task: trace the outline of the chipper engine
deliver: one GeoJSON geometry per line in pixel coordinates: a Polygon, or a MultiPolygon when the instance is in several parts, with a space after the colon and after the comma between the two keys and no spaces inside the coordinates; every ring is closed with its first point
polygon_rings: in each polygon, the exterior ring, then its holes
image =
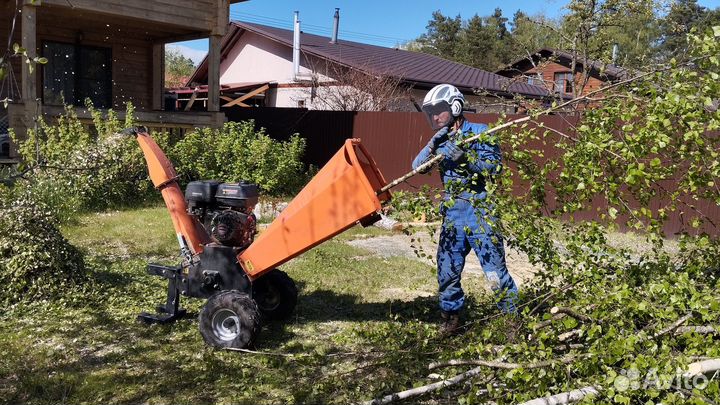
{"type": "Polygon", "coordinates": [[[222,183],[211,180],[189,182],[184,194],[177,183],[177,175],[171,163],[144,128],[129,128],[123,133],[135,136],[143,151],[153,184],[161,193],[171,216],[183,259],[177,267],[148,264],[148,273],[168,279],[167,300],[157,307],[157,314],[141,313],[138,318],[147,323],[166,323],[175,321],[187,313],[180,305],[180,296],[208,299],[199,315],[199,329],[206,343],[218,347],[245,348],[254,341],[262,320],[282,319],[291,315],[296,305],[298,292],[293,279],[276,267],[357,224],[369,225],[378,220],[382,202],[390,200],[389,191],[378,192],[386,183],[371,157],[357,139],[348,139],[343,146],[256,240],[256,220],[253,210],[258,201],[258,186],[248,183],[222,183]]]}

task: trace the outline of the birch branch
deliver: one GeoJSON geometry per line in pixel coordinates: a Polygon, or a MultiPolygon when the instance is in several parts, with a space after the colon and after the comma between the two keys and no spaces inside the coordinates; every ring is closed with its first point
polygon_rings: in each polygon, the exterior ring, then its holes
{"type": "MultiPolygon", "coordinates": [[[[596,395],[600,393],[602,388],[598,386],[589,386],[583,388],[542,398],[538,398],[524,402],[518,405],[563,405],[575,403],[580,401],[589,395],[596,395]]],[[[682,378],[687,380],[700,375],[708,375],[720,371],[720,358],[716,358],[692,363],[688,365],[688,371],[683,374],[682,378]]]]}
{"type": "MultiPolygon", "coordinates": [[[[532,120],[536,116],[548,114],[562,109],[568,106],[590,98],[596,94],[624,85],[656,73],[666,69],[659,69],[640,74],[631,78],[606,86],[579,97],[574,98],[558,105],[550,107],[535,114],[516,119],[489,129],[483,133],[474,135],[459,142],[458,145],[468,144],[480,138],[509,127],[532,120]]],[[[389,183],[375,193],[380,195],[417,174],[432,166],[444,158],[443,154],[439,154],[415,169],[389,183]]]]}
{"type": "Polygon", "coordinates": [[[589,395],[596,395],[600,393],[600,388],[595,386],[588,386],[586,387],[555,395],[541,398],[537,398],[529,401],[524,402],[518,405],[562,405],[577,402],[589,395]]]}
{"type": "Polygon", "coordinates": [[[563,333],[559,335],[558,336],[559,341],[562,342],[566,341],[581,334],[581,329],[575,329],[570,331],[563,333]]]}
{"type": "Polygon", "coordinates": [[[675,329],[674,334],[678,335],[690,332],[701,334],[720,334],[720,328],[713,326],[681,326],[675,329]]]}
{"type": "Polygon", "coordinates": [[[569,356],[557,359],[524,364],[495,361],[489,361],[480,359],[458,360],[452,360],[445,362],[436,362],[432,363],[428,366],[431,370],[433,369],[447,367],[469,365],[475,365],[500,369],[516,369],[520,368],[527,369],[531,369],[542,368],[558,364],[568,364],[580,358],[589,356],[589,354],[585,354],[580,356],[569,356]]]}
{"type": "Polygon", "coordinates": [[[692,313],[688,313],[669,326],[665,328],[653,335],[653,338],[658,338],[663,336],[674,331],[675,330],[690,319],[692,318],[692,313]]]}
{"type": "Polygon", "coordinates": [[[557,313],[559,314],[554,314],[551,318],[540,322],[534,326],[534,330],[538,330],[546,327],[552,324],[553,322],[554,321],[559,320],[565,317],[567,315],[562,313],[557,313]]]}
{"type": "Polygon", "coordinates": [[[421,395],[430,392],[457,384],[468,379],[476,376],[481,373],[483,367],[479,366],[456,376],[442,381],[411,389],[391,394],[381,398],[363,402],[362,405],[382,405],[401,400],[421,395]]]}
{"type": "Polygon", "coordinates": [[[594,322],[593,319],[581,313],[570,308],[564,307],[558,307],[556,306],[551,309],[550,313],[554,315],[565,314],[583,322],[590,323],[594,322]]]}

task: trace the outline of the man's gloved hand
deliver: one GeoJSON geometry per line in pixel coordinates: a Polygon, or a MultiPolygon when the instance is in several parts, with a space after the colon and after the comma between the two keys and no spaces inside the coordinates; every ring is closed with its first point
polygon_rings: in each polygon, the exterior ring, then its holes
{"type": "Polygon", "coordinates": [[[431,152],[431,153],[435,153],[435,152],[439,146],[448,140],[448,135],[449,127],[444,127],[437,131],[436,133],[430,140],[427,145],[431,152]]]}
{"type": "Polygon", "coordinates": [[[451,140],[449,140],[443,144],[436,150],[436,154],[441,154],[445,156],[445,158],[450,160],[456,163],[463,159],[465,152],[457,145],[451,140]]]}

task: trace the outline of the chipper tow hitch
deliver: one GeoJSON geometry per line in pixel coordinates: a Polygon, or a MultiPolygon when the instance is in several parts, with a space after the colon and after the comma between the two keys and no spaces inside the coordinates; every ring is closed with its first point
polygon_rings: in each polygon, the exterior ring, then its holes
{"type": "Polygon", "coordinates": [[[136,138],[144,154],[152,182],[161,193],[170,214],[179,244],[182,260],[177,267],[148,264],[147,273],[168,279],[167,302],[158,306],[156,314],[142,313],[137,317],[147,323],[170,323],[186,315],[180,304],[180,296],[208,299],[199,315],[199,329],[206,343],[219,347],[244,348],[251,344],[259,331],[261,319],[280,319],[288,317],[294,311],[298,293],[294,281],[276,267],[359,223],[366,227],[378,220],[382,204],[391,198],[386,181],[358,139],[348,139],[342,147],[255,241],[256,219],[253,213],[259,194],[257,186],[246,182],[222,183],[210,180],[190,182],[183,194],[177,181],[178,177],[172,164],[143,127],[127,128],[123,133],[136,138]]]}

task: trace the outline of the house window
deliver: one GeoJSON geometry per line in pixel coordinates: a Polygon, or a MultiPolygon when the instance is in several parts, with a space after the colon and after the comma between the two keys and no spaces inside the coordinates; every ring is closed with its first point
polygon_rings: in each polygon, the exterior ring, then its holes
{"type": "Polygon", "coordinates": [[[51,105],[63,105],[63,97],[66,104],[84,105],[85,99],[90,99],[94,106],[100,108],[110,108],[112,103],[112,56],[110,48],[95,47],[54,42],[44,42],[43,47],[43,54],[48,60],[47,64],[43,65],[43,103],[51,105]]]}
{"type": "Polygon", "coordinates": [[[542,80],[536,76],[528,76],[527,79],[527,83],[531,85],[540,86],[544,86],[544,84],[543,80],[542,80]]]}
{"type": "Polygon", "coordinates": [[[555,92],[560,93],[572,93],[573,89],[572,84],[573,78],[573,74],[570,72],[560,72],[554,74],[555,92]]]}

